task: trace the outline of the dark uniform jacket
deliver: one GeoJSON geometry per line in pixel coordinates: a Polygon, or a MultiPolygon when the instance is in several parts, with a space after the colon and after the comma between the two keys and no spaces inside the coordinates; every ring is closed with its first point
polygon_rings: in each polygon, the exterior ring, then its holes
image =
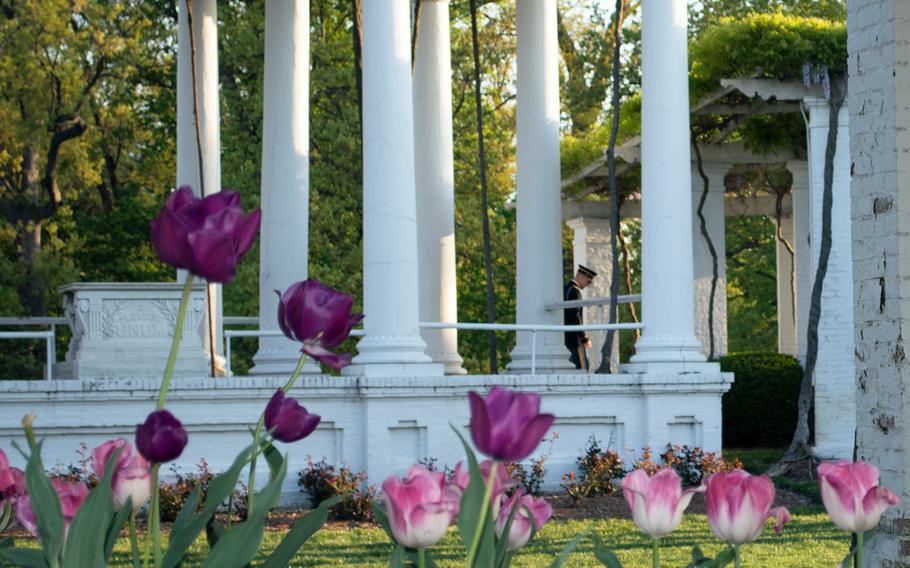
{"type": "MultiPolygon", "coordinates": [[[[585,332],[565,332],[565,345],[570,351],[574,353],[580,345],[584,345],[588,339],[585,332]]],[[[564,309],[564,325],[579,325],[583,324],[583,311],[581,307],[564,309]]],[[[564,286],[563,297],[563,301],[572,301],[582,299],[581,290],[575,281],[571,280],[564,286]]]]}

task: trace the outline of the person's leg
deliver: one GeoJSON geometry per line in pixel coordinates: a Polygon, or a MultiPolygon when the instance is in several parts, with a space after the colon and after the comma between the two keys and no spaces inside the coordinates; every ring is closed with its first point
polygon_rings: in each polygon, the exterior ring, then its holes
{"type": "Polygon", "coordinates": [[[579,353],[578,349],[569,350],[571,354],[570,357],[570,361],[574,364],[576,369],[582,368],[582,363],[579,357],[579,353]]]}

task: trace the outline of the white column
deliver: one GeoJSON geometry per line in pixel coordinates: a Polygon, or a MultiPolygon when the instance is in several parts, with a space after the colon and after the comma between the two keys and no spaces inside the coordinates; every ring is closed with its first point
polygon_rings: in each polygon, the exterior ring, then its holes
{"type": "Polygon", "coordinates": [[[798,285],[798,277],[796,265],[795,217],[791,214],[781,214],[780,235],[790,246],[793,250],[793,255],[782,241],[775,235],[776,251],[777,309],[778,333],[778,352],[795,356],[797,355],[797,334],[798,309],[796,289],[798,285]]]}
{"type": "MultiPolygon", "coordinates": [[[[855,425],[855,370],[853,322],[853,295],[851,233],[846,229],[851,223],[850,184],[849,113],[846,101],[839,114],[838,143],[834,161],[832,221],[832,247],[822,293],[817,364],[815,370],[815,432],[816,452],[823,457],[848,458],[852,456],[855,425]]],[[[829,105],[824,99],[810,97],[804,100],[809,112],[808,146],[809,150],[812,264],[811,277],[813,284],[818,264],[821,240],[824,163],[829,126],[829,105]]]]}
{"type": "MultiPolygon", "coordinates": [[[[196,51],[196,76],[199,118],[201,137],[204,191],[207,196],[221,191],[219,87],[216,0],[195,0],[193,4],[193,22],[196,51]]],[[[177,186],[190,185],[196,194],[200,197],[200,177],[195,118],[191,46],[185,0],[178,3],[177,109],[177,186]]],[[[221,285],[215,285],[213,292],[215,323],[216,353],[223,353],[222,298],[221,285]]],[[[205,317],[199,331],[207,351],[210,347],[209,320],[205,317]]],[[[223,373],[224,365],[223,358],[219,355],[216,365],[223,373]]],[[[184,275],[180,274],[177,279],[183,281],[184,275]]]]}
{"type": "MultiPolygon", "coordinates": [[[[704,163],[702,168],[709,180],[709,190],[703,210],[707,231],[718,257],[718,277],[714,297],[713,312],[714,358],[727,354],[727,321],[726,278],[724,180],[730,164],[704,163]]],[[[695,325],[696,336],[700,342],[702,354],[709,355],[710,347],[710,334],[709,313],[713,272],[713,262],[709,247],[701,231],[700,220],[697,213],[704,186],[703,181],[694,163],[692,167],[692,223],[695,325]]]]}
{"type": "MultiPolygon", "coordinates": [[[[560,186],[559,79],[556,0],[519,0],[517,4],[517,170],[517,223],[516,310],[518,323],[562,325],[562,314],[558,311],[546,311],[545,306],[560,300],[562,287],[562,235],[560,186]]],[[[536,337],[536,368],[538,372],[573,370],[561,333],[538,333],[536,337]]],[[[508,369],[514,372],[525,372],[531,369],[532,337],[530,332],[519,332],[508,369]]]]}
{"type": "Polygon", "coordinates": [[[808,163],[801,160],[788,162],[787,166],[793,177],[791,192],[794,224],[794,246],[796,254],[797,289],[796,294],[797,311],[796,324],[796,350],[795,354],[801,363],[805,364],[806,344],[806,335],[812,284],[813,279],[810,242],[811,233],[810,194],[808,163]]]}
{"type": "MultiPolygon", "coordinates": [[[[583,298],[604,297],[609,299],[610,293],[613,259],[611,237],[611,225],[609,219],[589,217],[579,217],[568,220],[567,224],[573,231],[573,270],[580,264],[594,269],[598,274],[582,292],[583,298]]],[[[606,340],[607,331],[593,331],[588,333],[593,347],[587,352],[591,370],[596,371],[602,362],[601,350],[606,340]]],[[[583,315],[585,323],[607,323],[609,319],[609,305],[584,307],[583,315]]],[[[616,332],[611,350],[611,368],[616,370],[619,363],[619,333],[616,332]]]]}
{"type": "MultiPolygon", "coordinates": [[[[265,35],[261,201],[263,219],[260,236],[259,325],[261,330],[279,330],[277,318],[278,296],[274,290],[283,291],[295,282],[306,279],[308,274],[309,150],[309,0],[267,0],[265,8],[265,35]]],[[[251,374],[291,374],[300,356],[298,343],[282,337],[261,337],[251,374]]],[[[320,366],[310,358],[303,372],[320,372],[320,366]]]]}
{"type": "MultiPolygon", "coordinates": [[[[454,182],[449,0],[421,0],[422,4],[419,18],[413,82],[415,131],[415,171],[417,194],[417,236],[419,256],[419,317],[422,322],[457,322],[457,306],[454,219],[454,182]]],[[[457,330],[422,329],[421,333],[433,362],[444,363],[446,374],[466,374],[457,347],[457,330]]]]}
{"type": "MultiPolygon", "coordinates": [[[[633,363],[666,364],[674,368],[706,361],[694,332],[692,212],[687,51],[687,0],[666,0],[662,2],[643,1],[642,25],[642,305],[644,328],[641,339],[637,343],[633,363]]],[[[634,364],[629,370],[639,370],[634,364]]]]}
{"type": "Polygon", "coordinates": [[[358,353],[352,366],[345,369],[346,373],[385,376],[408,374],[443,374],[443,365],[432,363],[418,328],[418,261],[414,157],[414,145],[410,45],[409,0],[368,0],[363,3],[363,190],[364,320],[365,336],[358,344],[358,353]]]}

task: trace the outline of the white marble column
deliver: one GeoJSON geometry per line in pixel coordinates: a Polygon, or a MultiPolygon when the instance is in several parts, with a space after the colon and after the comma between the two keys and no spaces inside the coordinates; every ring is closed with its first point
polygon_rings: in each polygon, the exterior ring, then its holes
{"type": "MultiPolygon", "coordinates": [[[[730,164],[720,163],[703,163],[703,169],[709,180],[709,190],[703,210],[708,233],[718,257],[718,277],[714,297],[713,312],[714,358],[727,354],[727,322],[726,277],[724,179],[730,164]]],[[[697,213],[704,186],[697,168],[693,162],[692,171],[692,205],[693,219],[692,223],[695,325],[695,333],[701,344],[701,352],[709,356],[710,346],[710,334],[709,313],[713,272],[713,262],[709,247],[701,231],[700,220],[697,213]]]]}
{"type": "Polygon", "coordinates": [[[776,251],[777,307],[778,337],[778,352],[795,356],[797,355],[797,314],[798,308],[797,299],[798,277],[796,265],[795,219],[791,213],[781,215],[780,228],[780,238],[775,235],[776,251]],[[783,238],[793,249],[793,254],[780,239],[783,238]]]}
{"type": "MultiPolygon", "coordinates": [[[[847,228],[851,223],[850,184],[849,113],[846,102],[839,113],[838,145],[834,160],[832,223],[832,247],[822,293],[818,354],[815,372],[815,434],[816,450],[821,457],[849,458],[852,454],[855,425],[855,370],[853,320],[853,294],[851,234],[847,228]]],[[[809,127],[808,132],[812,262],[811,276],[813,284],[818,264],[821,240],[824,162],[829,126],[829,107],[826,100],[810,96],[804,101],[809,113],[809,127]]]]}
{"type": "Polygon", "coordinates": [[[666,0],[662,2],[646,1],[642,6],[642,306],[644,329],[629,370],[644,370],[653,366],[678,369],[707,360],[695,335],[694,313],[692,204],[689,118],[687,39],[687,0],[666,0]]]}
{"type": "MultiPolygon", "coordinates": [[[[278,296],[274,290],[283,291],[295,282],[306,279],[308,274],[309,154],[309,0],[267,0],[265,8],[265,35],[261,201],[263,218],[260,236],[259,325],[261,330],[280,330],[277,319],[278,296]]],[[[293,371],[300,356],[300,343],[281,337],[260,337],[251,374],[288,375],[293,371]]],[[[320,366],[310,358],[303,372],[320,372],[320,366]]]]}
{"type": "MultiPolygon", "coordinates": [[[[519,0],[516,5],[517,17],[517,160],[516,171],[517,187],[516,302],[517,322],[523,324],[563,325],[562,314],[557,311],[546,311],[545,306],[561,299],[562,281],[562,235],[560,186],[559,77],[556,0],[519,0]]],[[[574,369],[561,333],[538,333],[536,339],[536,372],[549,373],[574,369]]],[[[531,367],[531,332],[519,332],[508,369],[513,372],[527,372],[531,367]]]]}
{"type": "MultiPolygon", "coordinates": [[[[216,0],[195,0],[193,4],[193,22],[196,51],[196,76],[200,130],[204,189],[205,195],[221,192],[219,88],[216,0]]],[[[190,185],[196,194],[200,196],[200,176],[195,117],[191,46],[185,0],[178,3],[177,107],[177,186],[190,185]]],[[[212,292],[215,332],[215,353],[223,353],[222,296],[221,285],[214,285],[212,292]]],[[[210,349],[209,321],[207,316],[199,328],[206,350],[210,349]]],[[[218,372],[224,372],[224,359],[220,355],[215,359],[218,372]]],[[[178,280],[182,281],[185,276],[179,273],[178,280]]]]}
{"type": "MultiPolygon", "coordinates": [[[[582,292],[583,298],[602,297],[609,298],[610,293],[613,259],[611,237],[611,225],[609,219],[590,217],[580,217],[567,220],[567,224],[573,231],[573,268],[583,264],[599,273],[582,292]]],[[[607,331],[593,331],[588,333],[593,347],[587,352],[591,370],[596,372],[602,361],[601,350],[606,340],[607,331]]],[[[605,323],[609,321],[609,305],[584,307],[583,315],[585,323],[605,323]]],[[[619,332],[614,334],[614,340],[611,351],[611,367],[615,372],[619,363],[619,332]]]]}
{"type": "Polygon", "coordinates": [[[409,0],[368,0],[363,3],[363,188],[364,324],[366,335],[358,344],[358,354],[345,373],[375,376],[427,375],[443,374],[443,365],[432,363],[418,329],[419,300],[413,116],[410,46],[409,0]]]}
{"type": "MultiPolygon", "coordinates": [[[[419,316],[422,322],[457,322],[457,294],[454,222],[454,181],[449,0],[421,0],[422,4],[419,18],[413,82],[415,131],[415,164],[420,295],[419,316]]],[[[446,374],[467,374],[458,351],[457,330],[422,329],[421,334],[427,345],[427,351],[435,363],[444,363],[446,374]]]]}
{"type": "Polygon", "coordinates": [[[793,177],[791,192],[793,222],[794,226],[794,247],[796,255],[796,271],[797,281],[796,300],[797,306],[795,355],[801,363],[805,364],[806,344],[806,334],[813,278],[810,241],[811,241],[811,221],[809,175],[808,164],[805,160],[787,162],[787,166],[793,177]]]}

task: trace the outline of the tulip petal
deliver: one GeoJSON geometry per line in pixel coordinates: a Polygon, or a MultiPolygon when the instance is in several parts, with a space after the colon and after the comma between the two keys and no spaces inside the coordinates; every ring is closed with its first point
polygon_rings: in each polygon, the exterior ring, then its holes
{"type": "Polygon", "coordinates": [[[305,353],[336,371],[351,364],[351,355],[346,353],[336,353],[328,350],[317,344],[304,343],[301,350],[305,353]]]}
{"type": "Polygon", "coordinates": [[[192,252],[187,239],[187,231],[182,222],[167,208],[162,208],[158,215],[151,223],[151,238],[152,244],[162,261],[176,268],[189,268],[193,260],[192,252]]]}
{"type": "Polygon", "coordinates": [[[258,208],[249,214],[242,222],[236,230],[234,237],[235,247],[238,258],[246,254],[252,246],[255,241],[260,229],[261,219],[261,211],[258,208]]]}
{"type": "Polygon", "coordinates": [[[784,507],[777,507],[769,511],[769,518],[774,517],[776,521],[774,529],[776,533],[780,533],[784,524],[790,522],[791,518],[788,510],[784,507]]]}
{"type": "Polygon", "coordinates": [[[188,234],[188,241],[192,249],[194,259],[190,270],[195,274],[211,282],[220,283],[230,282],[234,277],[236,260],[233,243],[227,234],[214,230],[201,230],[188,234]]]}
{"type": "Polygon", "coordinates": [[[490,455],[490,419],[487,413],[487,408],[483,398],[477,392],[471,391],[468,394],[471,412],[470,429],[473,443],[480,452],[485,454],[490,455]]]}

